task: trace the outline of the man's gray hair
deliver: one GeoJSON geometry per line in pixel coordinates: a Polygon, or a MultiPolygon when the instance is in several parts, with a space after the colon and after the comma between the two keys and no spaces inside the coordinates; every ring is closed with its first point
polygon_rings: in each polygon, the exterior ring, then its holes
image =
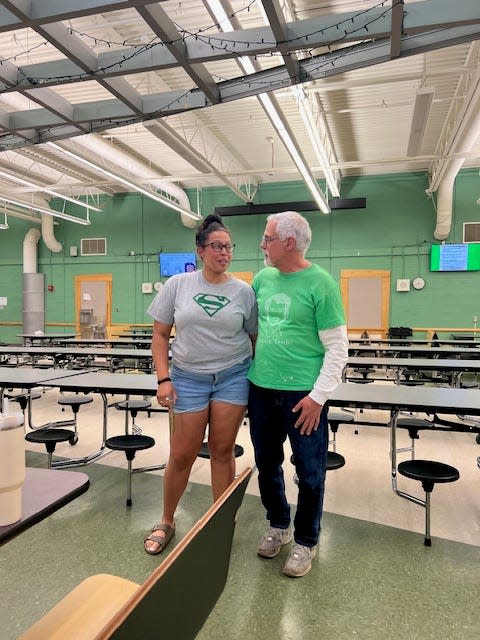
{"type": "Polygon", "coordinates": [[[267,217],[267,220],[271,220],[276,222],[276,231],[281,241],[291,237],[296,240],[296,247],[297,251],[304,255],[310,246],[312,233],[308,221],[301,215],[297,212],[293,211],[286,211],[278,213],[272,214],[267,217]]]}

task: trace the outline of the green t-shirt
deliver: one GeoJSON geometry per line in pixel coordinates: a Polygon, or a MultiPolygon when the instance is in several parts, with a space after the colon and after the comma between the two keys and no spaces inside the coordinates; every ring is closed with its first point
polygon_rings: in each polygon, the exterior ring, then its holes
{"type": "Polygon", "coordinates": [[[283,273],[273,267],[268,267],[259,272],[253,282],[258,304],[258,335],[255,350],[255,356],[248,376],[249,380],[258,386],[281,390],[311,390],[322,367],[325,350],[319,338],[318,332],[345,324],[345,317],[339,287],[330,274],[317,265],[313,264],[307,268],[294,273],[283,273]]]}

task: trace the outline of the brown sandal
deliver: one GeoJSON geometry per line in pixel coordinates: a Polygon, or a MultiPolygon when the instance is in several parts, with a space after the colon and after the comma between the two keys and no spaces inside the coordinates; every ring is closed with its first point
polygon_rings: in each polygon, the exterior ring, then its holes
{"type": "Polygon", "coordinates": [[[144,549],[148,554],[152,555],[156,555],[162,552],[166,547],[174,535],[175,531],[175,525],[171,526],[171,525],[159,523],[154,525],[151,530],[151,534],[144,539],[144,549]],[[152,550],[148,549],[145,543],[148,541],[152,541],[158,545],[158,549],[152,550]],[[162,531],[166,534],[163,536],[159,536],[153,535],[155,531],[162,531]]]}

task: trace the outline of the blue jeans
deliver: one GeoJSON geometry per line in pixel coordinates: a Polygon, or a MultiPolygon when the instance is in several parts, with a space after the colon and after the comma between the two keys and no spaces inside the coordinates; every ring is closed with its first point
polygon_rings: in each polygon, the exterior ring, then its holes
{"type": "Polygon", "coordinates": [[[286,499],[283,469],[284,453],[283,445],[288,437],[290,442],[298,476],[298,498],[294,524],[294,537],[296,543],[310,547],[317,544],[320,530],[320,520],[322,516],[328,442],[327,404],[323,406],[318,429],[309,435],[301,435],[299,429],[293,428],[299,414],[292,414],[292,408],[310,391],[283,391],[268,389],[251,384],[249,396],[248,414],[250,423],[250,431],[255,453],[255,459],[259,474],[258,479],[262,502],[267,511],[267,517],[271,526],[284,529],[290,525],[290,507],[286,499]]]}

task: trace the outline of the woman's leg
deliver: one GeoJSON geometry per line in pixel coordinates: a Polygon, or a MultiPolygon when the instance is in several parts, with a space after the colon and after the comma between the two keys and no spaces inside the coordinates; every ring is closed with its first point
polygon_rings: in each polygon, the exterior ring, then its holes
{"type": "Polygon", "coordinates": [[[208,435],[208,441],[210,458],[212,490],[214,500],[218,499],[234,479],[235,471],[235,461],[234,450],[235,440],[246,411],[246,406],[236,405],[213,400],[210,404],[210,411],[208,435]]]}
{"type": "MultiPolygon", "coordinates": [[[[202,443],[208,418],[208,407],[201,411],[180,413],[175,414],[175,428],[171,437],[169,458],[163,480],[163,514],[161,523],[173,526],[175,511],[186,487],[192,466],[196,458],[202,443]]],[[[155,551],[159,545],[155,542],[147,540],[144,545],[150,552],[155,551]]],[[[154,536],[165,537],[165,532],[157,531],[154,536]]]]}

